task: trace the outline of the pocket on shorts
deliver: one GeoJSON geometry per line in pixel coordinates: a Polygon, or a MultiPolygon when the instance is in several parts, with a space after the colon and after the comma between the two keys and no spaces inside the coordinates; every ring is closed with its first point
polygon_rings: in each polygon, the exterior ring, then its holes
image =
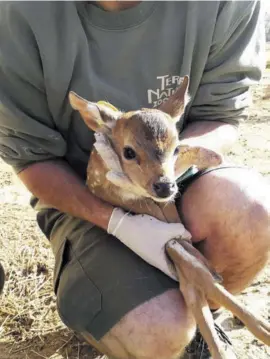
{"type": "Polygon", "coordinates": [[[63,322],[70,328],[75,331],[81,332],[84,331],[90,331],[92,320],[100,313],[102,306],[102,294],[86,273],[81,263],[79,258],[77,258],[67,237],[56,254],[56,261],[54,275],[54,290],[57,296],[57,306],[59,314],[63,322]]]}

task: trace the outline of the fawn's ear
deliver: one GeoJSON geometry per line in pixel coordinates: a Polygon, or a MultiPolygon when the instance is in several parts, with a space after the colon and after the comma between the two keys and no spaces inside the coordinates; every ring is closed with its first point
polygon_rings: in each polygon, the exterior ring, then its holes
{"type": "Polygon", "coordinates": [[[121,112],[115,108],[111,104],[104,102],[96,103],[88,101],[79,96],[74,92],[69,92],[69,100],[71,105],[73,109],[79,111],[84,121],[89,128],[95,132],[109,132],[114,127],[117,120],[121,114],[121,112]]]}
{"type": "Polygon", "coordinates": [[[174,92],[174,94],[169,97],[167,101],[163,102],[159,107],[158,109],[170,115],[176,122],[179,121],[179,120],[181,116],[184,112],[186,106],[189,100],[188,91],[189,82],[189,78],[188,76],[184,76],[184,77],[181,84],[178,89],[174,92]]]}
{"type": "Polygon", "coordinates": [[[220,165],[222,163],[223,159],[222,155],[212,150],[199,146],[189,146],[184,144],[180,145],[180,149],[178,157],[175,166],[175,172],[178,178],[186,170],[193,165],[197,166],[199,170],[202,170],[220,165]]]}

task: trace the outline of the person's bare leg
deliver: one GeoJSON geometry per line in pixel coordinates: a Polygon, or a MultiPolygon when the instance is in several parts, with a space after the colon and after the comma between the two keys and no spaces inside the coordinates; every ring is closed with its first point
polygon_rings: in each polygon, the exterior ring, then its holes
{"type": "Polygon", "coordinates": [[[134,358],[139,359],[163,359],[178,358],[180,354],[192,339],[194,335],[196,327],[193,317],[188,311],[181,295],[179,291],[173,289],[149,301],[134,309],[119,321],[99,342],[95,341],[92,336],[86,333],[81,333],[87,341],[103,353],[113,358],[124,359],[134,358]]]}
{"type": "Polygon", "coordinates": [[[218,272],[222,274],[225,286],[230,292],[237,294],[247,287],[265,265],[269,257],[270,245],[270,187],[264,179],[253,171],[245,169],[237,168],[233,169],[220,169],[204,175],[195,181],[187,190],[181,199],[181,213],[187,229],[191,231],[194,243],[198,243],[198,247],[210,261],[218,272]]]}

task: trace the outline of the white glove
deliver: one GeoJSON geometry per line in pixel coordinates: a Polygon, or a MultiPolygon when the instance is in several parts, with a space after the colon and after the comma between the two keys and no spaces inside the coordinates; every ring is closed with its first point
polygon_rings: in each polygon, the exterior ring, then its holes
{"type": "Polygon", "coordinates": [[[109,234],[112,234],[139,256],[151,265],[159,269],[173,279],[178,281],[177,275],[173,265],[168,258],[165,251],[165,246],[168,241],[174,238],[179,238],[189,240],[191,239],[191,234],[186,230],[182,224],[178,223],[166,223],[148,215],[132,215],[119,208],[115,208],[111,216],[107,230],[109,234]]]}

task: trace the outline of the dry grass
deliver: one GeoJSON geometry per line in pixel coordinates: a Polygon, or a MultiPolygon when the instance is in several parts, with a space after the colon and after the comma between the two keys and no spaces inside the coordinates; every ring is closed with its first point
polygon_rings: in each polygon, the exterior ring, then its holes
{"type": "MultiPolygon", "coordinates": [[[[35,222],[35,213],[28,207],[29,195],[22,186],[14,183],[12,174],[7,166],[1,162],[0,169],[2,175],[0,194],[1,203],[0,212],[1,223],[0,236],[0,260],[5,267],[7,279],[4,293],[1,299],[0,318],[0,358],[28,358],[22,354],[22,350],[27,348],[29,358],[41,357],[41,348],[47,341],[47,337],[56,332],[58,339],[60,332],[63,340],[67,341],[73,336],[66,331],[60,321],[56,311],[55,300],[52,289],[53,257],[49,245],[39,230],[35,222]]],[[[59,341],[58,345],[60,349],[64,342],[59,341]]],[[[46,353],[46,358],[51,356],[46,353]]],[[[57,358],[54,353],[53,358],[57,358]]]]}
{"type": "MultiPolygon", "coordinates": [[[[14,178],[10,168],[0,161],[0,216],[1,220],[0,235],[0,260],[6,269],[7,279],[5,289],[0,301],[0,359],[21,359],[25,358],[34,359],[44,358],[51,359],[83,359],[97,357],[98,353],[86,345],[79,343],[72,333],[64,327],[57,314],[52,286],[53,264],[54,260],[49,245],[37,227],[34,213],[28,206],[29,194],[14,178]]],[[[241,134],[240,144],[234,148],[229,157],[235,162],[254,167],[270,180],[270,96],[269,85],[270,76],[268,72],[264,80],[264,85],[258,86],[254,91],[254,105],[251,112],[251,117],[248,123],[241,125],[241,134]]],[[[219,320],[233,339],[240,358],[248,358],[265,359],[270,357],[270,349],[258,342],[245,329],[238,325],[227,312],[219,320]]],[[[270,319],[270,290],[269,281],[270,267],[268,267],[254,283],[241,296],[241,300],[265,317],[270,319]]]]}

